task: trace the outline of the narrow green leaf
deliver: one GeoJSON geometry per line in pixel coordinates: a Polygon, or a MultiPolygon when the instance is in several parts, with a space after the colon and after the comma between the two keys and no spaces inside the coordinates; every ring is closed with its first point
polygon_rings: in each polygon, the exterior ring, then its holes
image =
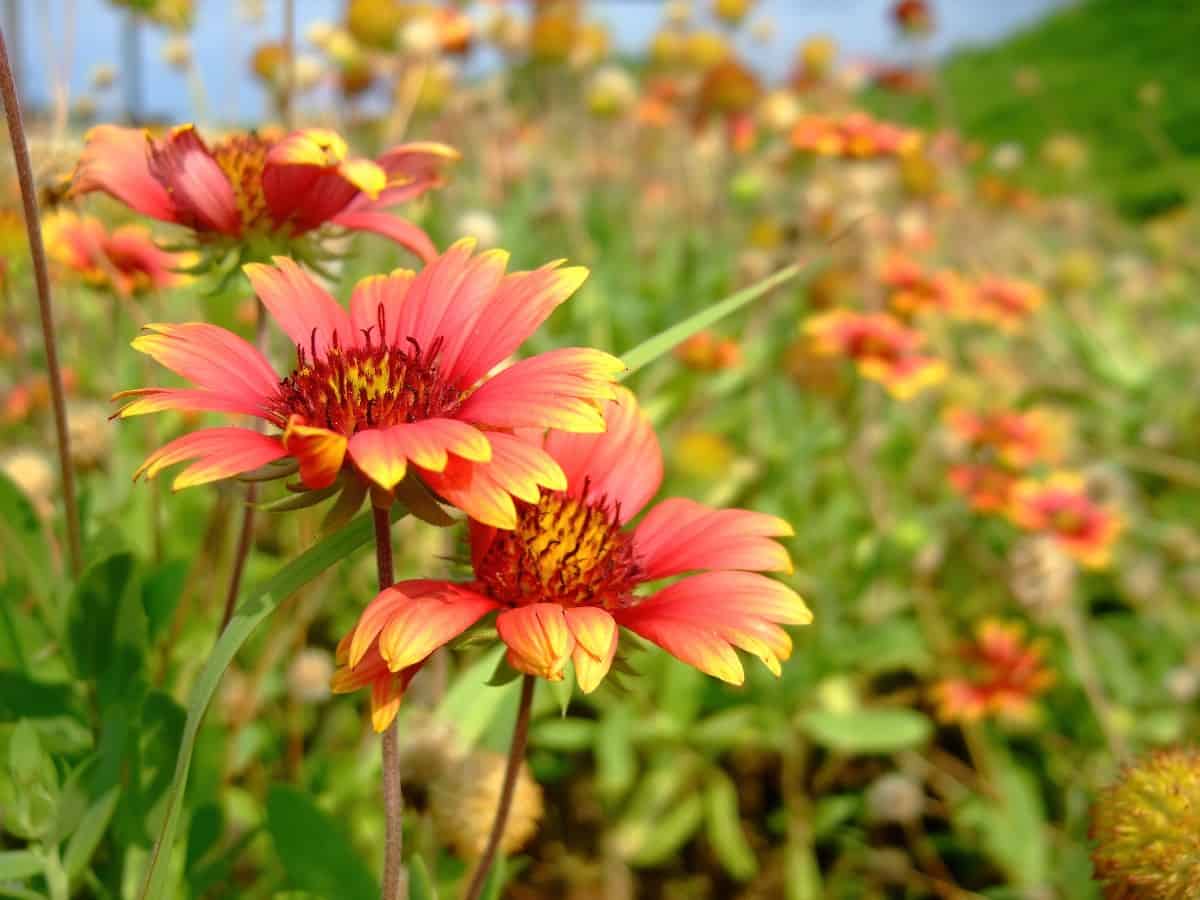
{"type": "Polygon", "coordinates": [[[342,529],[320,541],[280,570],[265,583],[247,595],[250,599],[239,605],[232,619],[214,648],[192,689],[187,708],[187,717],[161,829],[154,847],[139,896],[144,900],[157,900],[165,895],[169,870],[169,861],[179,825],[184,790],[201,721],[225,671],[239,650],[258,626],[273,612],[280,602],[311,581],[328,568],[370,542],[373,536],[372,516],[364,514],[342,529]]]}
{"type": "Polygon", "coordinates": [[[799,274],[805,266],[801,262],[786,267],[757,283],[741,290],[677,323],[643,342],[622,356],[627,368],[626,376],[647,365],[696,333],[715,324],[776,287],[787,282],[799,274]]]}
{"type": "Polygon", "coordinates": [[[70,604],[70,616],[67,627],[69,644],[76,673],[82,678],[95,680],[106,671],[113,658],[115,649],[113,638],[116,631],[123,597],[131,581],[134,569],[134,559],[130,554],[120,553],[94,563],[83,573],[70,604]]]}
{"type": "Polygon", "coordinates": [[[86,810],[67,842],[63,857],[63,865],[69,879],[74,880],[83,872],[94,854],[114,813],[119,797],[119,787],[113,786],[86,810]]]}
{"type": "Polygon", "coordinates": [[[706,831],[709,843],[721,864],[733,879],[745,881],[757,874],[758,862],[742,830],[736,787],[727,775],[717,770],[710,776],[705,792],[706,831]]]}
{"type": "Polygon", "coordinates": [[[41,855],[31,850],[14,850],[0,852],[0,882],[24,880],[42,873],[43,869],[43,861],[41,855]]]}
{"type": "Polygon", "coordinates": [[[438,894],[435,883],[421,855],[414,855],[409,861],[408,865],[409,893],[410,900],[438,900],[438,894]]]}
{"type": "Polygon", "coordinates": [[[319,808],[308,795],[290,787],[278,785],[271,787],[267,800],[267,827],[284,868],[289,885],[329,898],[340,900],[375,900],[380,894],[380,890],[364,861],[359,858],[339,822],[319,808]]]}

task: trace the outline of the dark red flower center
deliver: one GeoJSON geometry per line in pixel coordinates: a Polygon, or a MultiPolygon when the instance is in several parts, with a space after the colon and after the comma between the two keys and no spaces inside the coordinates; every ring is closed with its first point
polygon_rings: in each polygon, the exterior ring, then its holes
{"type": "Polygon", "coordinates": [[[588,503],[586,486],[582,500],[560,492],[543,492],[538,505],[519,504],[517,528],[499,532],[476,568],[477,581],[489,596],[514,606],[538,602],[552,602],[567,606],[590,605],[613,609],[628,605],[641,574],[630,535],[618,526],[619,507],[609,505],[604,497],[588,503]]]}
{"type": "Polygon", "coordinates": [[[267,155],[275,141],[253,133],[230,136],[213,146],[212,155],[232,186],[244,230],[251,230],[269,220],[269,211],[263,185],[263,175],[267,155]]]}
{"type": "MultiPolygon", "coordinates": [[[[439,373],[438,358],[442,343],[440,337],[424,352],[414,339],[403,347],[386,345],[373,337],[377,328],[366,329],[364,343],[355,347],[342,347],[335,332],[331,345],[321,354],[316,353],[315,332],[309,351],[297,346],[298,366],[281,383],[271,409],[282,426],[292,414],[299,415],[306,424],[323,427],[348,436],[367,428],[383,428],[430,418],[452,416],[464,400],[466,394],[445,381],[439,373]]],[[[378,334],[387,334],[382,306],[379,310],[378,334]]]]}

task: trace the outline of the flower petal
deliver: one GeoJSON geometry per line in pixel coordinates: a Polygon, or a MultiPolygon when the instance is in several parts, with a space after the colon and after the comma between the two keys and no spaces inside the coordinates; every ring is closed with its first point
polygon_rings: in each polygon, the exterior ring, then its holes
{"type": "Polygon", "coordinates": [[[250,397],[204,390],[161,388],[142,388],[118,392],[112,396],[114,401],[129,401],[118,411],[117,416],[123,418],[169,410],[188,412],[223,412],[264,417],[264,408],[260,402],[250,397]]]}
{"type": "Polygon", "coordinates": [[[200,387],[215,393],[239,396],[245,399],[263,400],[274,395],[278,388],[279,378],[263,355],[245,340],[223,328],[205,323],[192,322],[177,324],[149,323],[132,343],[133,348],[150,356],[162,365],[200,387]]]}
{"type": "Polygon", "coordinates": [[[508,661],[520,671],[553,680],[562,680],[564,667],[575,646],[575,639],[568,627],[562,606],[552,603],[537,603],[502,611],[496,621],[499,636],[509,648],[508,661]]]}
{"type": "Polygon", "coordinates": [[[611,615],[605,609],[582,606],[568,609],[564,613],[567,623],[575,639],[575,647],[572,655],[577,682],[584,694],[592,693],[610,669],[618,644],[618,629],[611,615]]]}
{"type": "Polygon", "coordinates": [[[588,276],[588,270],[582,267],[558,268],[560,262],[554,262],[530,272],[517,272],[506,275],[492,295],[474,327],[469,333],[447,375],[452,382],[467,387],[474,384],[496,365],[516,351],[556,308],[573,294],[588,276]]]}
{"type": "Polygon", "coordinates": [[[355,434],[350,443],[351,456],[362,471],[383,488],[390,490],[404,478],[408,461],[428,471],[441,472],[447,467],[450,453],[474,462],[486,462],[491,458],[492,450],[488,437],[467,423],[445,418],[435,418],[397,425],[384,429],[368,429],[355,434]]]}
{"type": "Polygon", "coordinates": [[[176,219],[182,224],[203,231],[215,231],[232,236],[240,236],[242,221],[233,186],[190,124],[173,128],[164,141],[151,144],[148,159],[149,172],[167,188],[175,208],[176,219]]]}
{"type": "Polygon", "coordinates": [[[398,433],[405,425],[387,429],[369,429],[357,432],[349,440],[348,449],[353,462],[364,475],[384,490],[390,491],[404,478],[407,471],[407,457],[404,444],[398,433]]]}
{"type": "Polygon", "coordinates": [[[411,252],[425,263],[431,263],[437,256],[437,249],[423,229],[411,222],[389,212],[370,209],[356,209],[341,212],[330,219],[332,223],[354,231],[364,231],[378,234],[389,239],[411,252]]]}
{"type": "Polygon", "coordinates": [[[348,147],[340,135],[328,129],[312,128],[293,132],[272,147],[266,158],[263,174],[264,195],[273,217],[279,224],[288,223],[300,234],[331,220],[361,194],[376,199],[387,184],[387,175],[381,166],[369,160],[347,160],[348,147]]]}
{"type": "Polygon", "coordinates": [[[356,283],[350,301],[350,317],[359,345],[365,344],[364,332],[370,331],[372,343],[377,345],[381,342],[398,344],[402,341],[394,335],[395,325],[400,321],[400,311],[410,286],[416,276],[412,270],[397,269],[390,273],[367,276],[356,283]],[[380,331],[381,316],[384,332],[380,331]]]}
{"type": "Polygon", "coordinates": [[[342,468],[347,448],[347,440],[345,436],[325,428],[308,425],[294,414],[288,420],[282,439],[284,447],[298,462],[301,479],[306,487],[312,490],[318,490],[332,485],[342,468]]]}
{"type": "Polygon", "coordinates": [[[358,339],[347,311],[322,287],[296,263],[288,258],[276,255],[272,265],[253,263],[244,266],[243,270],[259,298],[295,346],[321,356],[333,342],[335,334],[342,346],[355,346],[358,339]]]}
{"type": "Polygon", "coordinates": [[[107,193],[139,213],[166,222],[178,222],[174,204],[164,186],[152,175],[148,164],[149,136],[144,130],[100,124],[88,132],[85,145],[73,176],[70,193],[75,196],[99,190],[107,193]]]}
{"type": "Polygon", "coordinates": [[[617,396],[613,378],[625,369],[620,360],[602,351],[585,348],[566,348],[541,354],[518,362],[488,379],[466,399],[459,412],[460,417],[499,428],[552,428],[575,432],[597,433],[604,430],[604,420],[599,403],[617,396]]]}
{"type": "Polygon", "coordinates": [[[605,432],[598,434],[571,434],[560,431],[550,431],[545,440],[546,450],[560,463],[568,482],[568,491],[577,498],[586,490],[590,497],[607,497],[609,501],[620,504],[619,520],[622,524],[636,515],[657,491],[661,483],[663,471],[661,450],[652,425],[632,393],[622,386],[615,389],[615,398],[604,407],[605,432]]]}
{"type": "Polygon", "coordinates": [[[811,622],[811,613],[798,594],[779,582],[751,572],[705,572],[679,581],[635,605],[613,613],[617,622],[657,644],[682,660],[722,680],[740,684],[744,673],[731,647],[738,647],[760,657],[772,672],[778,674],[780,662],[791,653],[791,640],[778,624],[801,625],[811,622]]]}
{"type": "Polygon", "coordinates": [[[143,475],[153,479],[163,468],[189,460],[196,460],[175,478],[172,489],[177,490],[230,477],[250,471],[288,455],[280,440],[244,428],[224,427],[199,430],[175,439],[152,453],[135,472],[134,479],[143,475]]]}
{"type": "Polygon", "coordinates": [[[761,513],[737,509],[717,510],[686,498],[670,498],[656,505],[636,527],[633,538],[644,580],[654,580],[696,569],[713,569],[759,571],[791,571],[791,561],[783,546],[770,538],[794,534],[791,526],[784,520],[761,513]]]}
{"type": "Polygon", "coordinates": [[[392,605],[389,617],[379,636],[380,652],[393,672],[422,661],[434,651],[459,635],[485,615],[500,607],[494,600],[458,585],[432,582],[425,583],[409,582],[407,590],[402,585],[390,590],[404,596],[392,605]]]}

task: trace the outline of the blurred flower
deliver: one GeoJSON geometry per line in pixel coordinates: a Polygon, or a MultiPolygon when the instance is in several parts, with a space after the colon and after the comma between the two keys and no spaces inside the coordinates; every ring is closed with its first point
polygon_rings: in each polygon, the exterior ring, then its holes
{"type": "Polygon", "coordinates": [[[437,253],[426,235],[416,226],[387,212],[387,208],[412,200],[441,183],[440,169],[459,154],[443,144],[419,143],[396,146],[374,161],[349,158],[346,142],[332,130],[306,128],[281,138],[256,132],[238,133],[207,147],[192,125],[175,127],[165,139],[154,139],[141,130],[102,124],[91,131],[74,175],[73,195],[104,191],[144,215],[192,229],[201,241],[232,241],[263,240],[286,243],[326,225],[381,233],[427,261],[437,253]]]}
{"type": "Polygon", "coordinates": [[[1042,87],[1042,79],[1040,74],[1035,68],[1028,66],[1020,66],[1014,71],[1013,85],[1018,94],[1029,96],[1038,93],[1042,87]]]}
{"type": "Polygon", "coordinates": [[[1093,287],[1098,279],[1100,266],[1096,258],[1087,248],[1075,248],[1060,255],[1056,277],[1057,286],[1064,292],[1083,292],[1093,287]]]}
{"type": "Polygon", "coordinates": [[[964,308],[967,316],[992,325],[1008,332],[1017,331],[1025,322],[1046,301],[1042,290],[1029,282],[989,275],[978,279],[965,295],[966,301],[964,308]]]}
{"type": "MultiPolygon", "coordinates": [[[[326,50],[334,40],[339,31],[338,27],[328,20],[318,20],[310,23],[305,30],[305,38],[311,45],[326,50]]],[[[348,36],[342,31],[342,35],[348,36]]]]}
{"type": "Polygon", "coordinates": [[[1200,830],[1200,750],[1180,747],[1148,753],[1126,765],[1115,783],[1101,793],[1092,806],[1089,836],[1097,880],[1103,884],[1106,897],[1115,900],[1190,900],[1200,882],[1200,844],[1196,841],[1200,830]]]}
{"type": "Polygon", "coordinates": [[[500,241],[501,231],[499,224],[491,213],[485,210],[469,210],[462,213],[457,220],[455,227],[456,236],[469,238],[473,239],[481,250],[487,250],[497,246],[500,241]]]}
{"type": "Polygon", "coordinates": [[[815,352],[822,355],[845,357],[854,361],[861,375],[884,385],[891,394],[899,399],[910,399],[924,389],[940,382],[945,376],[945,364],[940,360],[920,353],[925,336],[887,313],[859,313],[843,309],[836,309],[807,319],[803,330],[809,337],[815,352]]]}
{"type": "Polygon", "coordinates": [[[778,31],[778,25],[775,19],[764,14],[753,22],[750,29],[750,35],[753,42],[761,46],[770,45],[774,40],[778,31]]]}
{"type": "Polygon", "coordinates": [[[926,0],[896,0],[891,9],[891,16],[893,20],[901,29],[910,34],[919,35],[926,35],[934,30],[934,19],[930,3],[926,0]]]}
{"type": "Polygon", "coordinates": [[[106,408],[99,404],[74,405],[68,409],[68,429],[72,464],[81,471],[89,471],[103,467],[109,458],[113,424],[106,408]]]}
{"type": "Polygon", "coordinates": [[[111,64],[97,64],[92,70],[90,78],[91,85],[94,90],[101,91],[107,90],[115,83],[117,75],[116,68],[111,64]]]}
{"type": "Polygon", "coordinates": [[[588,694],[605,678],[618,650],[618,627],[625,627],[702,671],[733,684],[742,684],[745,674],[735,646],[759,657],[776,676],[791,650],[791,639],[779,624],[808,624],[812,615],[792,589],[757,572],[791,570],[788,554],[772,537],[792,534],[782,519],[749,511],[715,509],[678,497],[660,502],[631,532],[622,528],[659,489],[663,459],[652,427],[631,393],[618,388],[618,398],[606,404],[604,433],[585,437],[552,430],[542,444],[566,474],[566,483],[523,493],[513,532],[471,523],[472,582],[458,583],[426,580],[402,582],[380,593],[339,646],[338,692],[372,685],[372,723],[380,731],[392,720],[408,680],[432,652],[493,611],[512,668],[552,680],[561,680],[567,663],[573,661],[576,683],[588,694]],[[642,584],[702,570],[646,597],[634,593],[642,584]]]}
{"type": "Polygon", "coordinates": [[[548,64],[563,63],[568,60],[576,42],[579,25],[577,12],[567,6],[553,5],[546,9],[537,11],[530,26],[529,41],[529,50],[534,60],[548,64]]]}
{"type": "Polygon", "coordinates": [[[54,471],[50,463],[43,454],[31,449],[19,449],[10,453],[0,461],[0,470],[26,497],[37,513],[43,517],[49,517],[53,511],[53,498],[56,481],[54,471]]]}
{"type": "Polygon", "coordinates": [[[791,146],[798,151],[823,156],[831,156],[863,159],[882,156],[897,156],[919,146],[921,138],[919,133],[890,123],[879,121],[864,113],[853,113],[840,117],[815,114],[802,116],[793,127],[791,134],[791,146]]]}
{"type": "Polygon", "coordinates": [[[798,57],[801,79],[807,82],[821,82],[829,75],[838,54],[838,45],[835,39],[827,35],[814,35],[803,42],[799,50],[798,57]]]}
{"type": "Polygon", "coordinates": [[[638,87],[635,79],[627,69],[619,65],[609,65],[598,70],[589,78],[585,90],[588,109],[593,115],[603,118],[618,118],[624,116],[636,104],[638,97],[638,87]]]}
{"type": "Polygon", "coordinates": [[[962,645],[958,655],[969,671],[965,677],[943,679],[933,688],[939,716],[945,722],[972,722],[994,717],[1024,722],[1033,715],[1037,698],[1053,684],[1056,673],[1044,665],[1045,645],[1041,640],[1027,641],[1023,625],[988,619],[978,624],[973,640],[962,645]]]}
{"type": "Polygon", "coordinates": [[[1003,513],[1009,510],[1018,476],[1009,469],[994,464],[978,463],[952,465],[948,472],[949,483],[968,503],[973,510],[984,513],[1003,513]]]}
{"type": "Polygon", "coordinates": [[[960,276],[949,270],[934,272],[928,271],[918,262],[911,257],[898,253],[892,253],[885,258],[880,275],[881,282],[889,291],[889,303],[895,311],[907,317],[929,312],[948,313],[961,308],[965,285],[960,276]]]}
{"type": "Polygon", "coordinates": [[[347,0],[345,16],[345,25],[350,34],[361,44],[379,50],[391,50],[395,48],[396,36],[405,19],[405,11],[397,0],[347,0]]]}
{"type": "Polygon", "coordinates": [[[799,100],[790,90],[778,89],[768,92],[760,101],[758,109],[759,119],[768,130],[780,134],[787,133],[802,115],[802,108],[799,100]]]}
{"type": "Polygon", "coordinates": [[[661,68],[671,68],[679,65],[683,62],[687,49],[685,36],[677,31],[665,30],[657,32],[652,38],[648,50],[649,61],[655,66],[661,68]]]}
{"type": "Polygon", "coordinates": [[[430,16],[419,16],[411,19],[400,27],[400,44],[402,49],[409,54],[416,57],[427,57],[431,56],[440,49],[439,32],[437,24],[430,16]]]}
{"type": "Polygon", "coordinates": [[[158,248],[147,228],[137,225],[126,225],[109,232],[98,218],[79,215],[64,209],[46,216],[43,222],[43,233],[48,257],[54,262],[79,276],[90,285],[111,290],[122,296],[167,289],[185,282],[187,278],[176,271],[189,263],[187,254],[171,253],[158,248]]]}
{"type": "Polygon", "coordinates": [[[697,479],[716,480],[728,473],[737,456],[736,449],[720,435],[710,431],[692,430],[681,435],[675,443],[672,461],[676,469],[684,476],[697,479]]]}
{"type": "MultiPolygon", "coordinates": [[[[430,793],[430,806],[435,829],[440,840],[451,848],[460,858],[475,859],[482,855],[487,842],[496,808],[499,804],[507,763],[506,755],[479,748],[463,758],[433,782],[430,793]]],[[[523,762],[519,769],[509,812],[501,838],[499,851],[507,856],[519,852],[535,834],[543,813],[542,789],[532,776],[527,765],[523,762]]]]}
{"type": "Polygon", "coordinates": [[[192,63],[192,49],[190,40],[186,35],[176,34],[168,37],[163,43],[161,53],[163,61],[170,67],[181,71],[186,70],[192,63]]]}
{"type": "Polygon", "coordinates": [[[698,30],[686,35],[684,43],[684,56],[686,63],[696,70],[705,72],[727,59],[733,52],[722,34],[703,30],[698,30]]]}
{"type": "Polygon", "coordinates": [[[965,447],[973,453],[996,459],[1013,470],[1027,468],[1041,462],[1055,462],[1059,455],[1059,442],[1049,419],[1040,410],[1022,411],[999,408],[981,411],[955,407],[947,410],[944,418],[951,431],[965,447]]]}
{"type": "Polygon", "coordinates": [[[698,102],[701,113],[723,116],[746,113],[755,107],[762,95],[762,87],[758,78],[749,68],[733,57],[728,57],[707,69],[698,89],[698,102]]]}
{"type": "Polygon", "coordinates": [[[712,0],[713,13],[716,18],[729,25],[737,25],[745,18],[752,4],[752,0],[712,0]]]}
{"type": "Polygon", "coordinates": [[[580,25],[576,32],[574,45],[569,58],[570,64],[577,69],[590,67],[603,60],[610,54],[611,39],[608,29],[602,22],[588,22],[580,25]]]}
{"type": "Polygon", "coordinates": [[[286,678],[288,693],[293,702],[301,704],[313,704],[325,701],[330,695],[330,682],[334,669],[332,656],[326,649],[313,647],[305,647],[296,654],[288,668],[286,678]]]}
{"type": "Polygon", "coordinates": [[[1041,151],[1043,159],[1052,166],[1068,174],[1076,173],[1086,165],[1088,157],[1088,150],[1086,144],[1078,137],[1068,134],[1059,134],[1051,137],[1044,144],[1041,151]]]}
{"type": "MultiPolygon", "coordinates": [[[[3,409],[3,420],[9,423],[15,423],[23,421],[36,412],[49,407],[50,401],[50,391],[48,377],[42,374],[32,376],[10,388],[4,398],[3,409]]],[[[68,394],[74,393],[77,380],[75,370],[70,367],[64,367],[62,373],[64,391],[68,394]]]]}
{"type": "Polygon", "coordinates": [[[1010,516],[1015,524],[1029,531],[1044,532],[1052,535],[1071,556],[1087,567],[1100,568],[1108,564],[1112,549],[1122,529],[1121,517],[1111,508],[1098,504],[1088,495],[1083,478],[1074,473],[1058,472],[1043,481],[1025,480],[1015,487],[1010,516]]]}
{"type": "Polygon", "coordinates": [[[992,151],[990,160],[992,167],[1002,172],[1010,172],[1020,167],[1024,162],[1025,153],[1022,145],[1015,142],[1007,142],[997,145],[992,151]]]}
{"type": "Polygon", "coordinates": [[[485,31],[488,38],[498,49],[507,54],[514,55],[524,53],[530,42],[530,27],[526,21],[508,10],[502,8],[491,11],[485,26],[485,31]]]}
{"type": "Polygon", "coordinates": [[[663,6],[664,20],[669,24],[678,27],[687,25],[690,21],[692,16],[692,5],[690,0],[668,0],[663,6]]]}
{"type": "Polygon", "coordinates": [[[422,709],[417,709],[408,718],[400,736],[398,760],[402,780],[405,786],[413,785],[424,788],[431,788],[445,775],[456,776],[455,771],[465,759],[468,749],[453,725],[422,709]]]}
{"type": "Polygon", "coordinates": [[[1165,675],[1163,686],[1173,701],[1182,705],[1192,703],[1200,694],[1200,672],[1194,666],[1184,665],[1170,669],[1165,675]]]}
{"type": "Polygon", "coordinates": [[[268,42],[257,45],[251,57],[251,71],[256,78],[272,91],[277,93],[285,88],[289,76],[287,71],[288,51],[284,44],[277,42],[268,42]]]}
{"type": "Polygon", "coordinates": [[[470,240],[459,242],[416,275],[406,270],[365,278],[354,288],[349,313],[291,259],[276,257],[275,265],[249,264],[244,269],[257,295],[297,349],[297,367],[282,381],[255,347],[223,328],[200,323],[150,325],[133,346],[195,384],[195,388],[145,388],[122,392],[121,418],[166,410],[203,410],[256,416],[282,432],[271,436],[245,427],[208,428],[188,434],[153,452],[135,474],[153,477],[164,468],[187,460],[192,462],[173,482],[176,489],[234,477],[287,457],[316,502],[340,486],[361,496],[369,485],[380,504],[411,475],[478,520],[502,528],[514,528],[518,518],[511,498],[536,496],[538,485],[563,486],[563,473],[548,452],[527,445],[501,429],[559,427],[567,430],[600,431],[604,423],[595,405],[614,393],[610,378],[621,369],[620,361],[597,350],[569,348],[536,355],[486,379],[584,279],[586,269],[548,267],[504,276],[508,254],[494,250],[474,257],[470,240]]]}
{"type": "Polygon", "coordinates": [[[881,776],[869,785],[864,796],[868,818],[871,822],[910,825],[919,821],[925,811],[926,799],[922,785],[910,776],[897,772],[890,772],[881,776]]]}
{"type": "Polygon", "coordinates": [[[697,371],[713,372],[736,367],[741,361],[741,350],[736,340],[720,337],[709,330],[701,330],[675,347],[674,356],[687,367],[697,371]]]}
{"type": "Polygon", "coordinates": [[[1161,83],[1156,81],[1149,81],[1140,85],[1137,91],[1138,102],[1145,107],[1158,107],[1162,102],[1164,91],[1161,83]]]}

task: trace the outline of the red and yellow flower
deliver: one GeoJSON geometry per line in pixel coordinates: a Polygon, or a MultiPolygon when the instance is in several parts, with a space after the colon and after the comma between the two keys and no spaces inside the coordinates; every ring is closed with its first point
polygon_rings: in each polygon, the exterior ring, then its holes
{"type": "Polygon", "coordinates": [[[380,593],[339,646],[334,689],[340,693],[371,686],[373,726],[382,731],[394,717],[406,684],[428,656],[488,614],[497,612],[496,627],[513,669],[559,681],[570,662],[582,691],[591,692],[602,682],[614,660],[622,626],[700,670],[734,685],[743,683],[744,670],[736,648],[759,657],[775,675],[792,650],[791,637],[779,626],[808,624],[812,614],[792,589],[759,573],[791,570],[788,554],[773,538],[792,534],[789,524],[775,517],[745,510],[717,510],[683,498],[667,499],[653,507],[633,530],[625,527],[657,492],[662,476],[662,456],[654,431],[632,394],[622,388],[605,410],[606,432],[586,435],[552,431],[540,443],[566,474],[566,484],[521,497],[516,528],[507,532],[471,522],[473,580],[463,583],[424,580],[403,582],[380,593]],[[686,575],[649,595],[637,593],[643,584],[686,575]]]}
{"type": "Polygon", "coordinates": [[[991,325],[1010,333],[1019,330],[1045,301],[1045,295],[1039,287],[1026,281],[989,275],[977,280],[966,295],[968,303],[965,310],[968,317],[991,325]]]}
{"type": "Polygon", "coordinates": [[[1058,436],[1047,416],[1038,410],[1024,411],[1001,409],[979,411],[958,407],[947,410],[945,420],[951,431],[970,451],[998,460],[1011,469],[1024,469],[1041,462],[1054,462],[1059,454],[1058,436]]]}
{"type": "Polygon", "coordinates": [[[737,367],[742,362],[742,349],[736,340],[722,337],[709,330],[701,330],[681,343],[674,349],[674,355],[684,366],[695,371],[706,372],[717,372],[737,367]]]}
{"type": "Polygon", "coordinates": [[[178,270],[189,263],[187,255],[168,252],[157,246],[148,230],[138,225],[121,226],[109,232],[99,218],[81,216],[67,210],[59,210],[47,217],[43,224],[43,232],[47,253],[51,259],[89,284],[110,289],[122,296],[167,289],[187,280],[178,270]]]}
{"type": "Polygon", "coordinates": [[[890,156],[899,156],[920,146],[921,140],[920,133],[894,124],[878,120],[865,113],[852,113],[841,116],[814,114],[804,116],[792,127],[791,144],[796,151],[820,156],[862,159],[890,156]]]}
{"type": "Polygon", "coordinates": [[[946,367],[940,359],[920,353],[925,340],[924,335],[887,313],[861,313],[844,309],[836,309],[808,319],[803,326],[815,354],[826,356],[840,356],[853,360],[860,374],[883,384],[892,395],[900,399],[909,399],[924,389],[938,383],[945,377],[946,367]]]}
{"type": "Polygon", "coordinates": [[[952,466],[948,473],[949,483],[968,503],[972,509],[982,513],[1005,513],[1010,509],[1015,488],[1020,476],[1004,466],[986,463],[965,463],[952,466]]]}
{"type": "Polygon", "coordinates": [[[418,274],[403,269],[358,282],[347,311],[293,261],[277,256],[274,265],[250,264],[244,269],[261,302],[298,349],[295,369],[281,379],[257,349],[227,330],[205,323],[150,324],[133,346],[194,384],[187,388],[144,388],[120,393],[122,417],[174,409],[252,415],[280,430],[272,435],[241,427],[208,428],[182,436],[151,454],[136,473],[150,477],[178,462],[192,463],[173,480],[176,489],[240,475],[289,457],[306,489],[371,486],[380,504],[410,475],[479,521],[501,528],[514,528],[519,520],[513,497],[536,501],[539,486],[561,491],[567,484],[562,470],[547,451],[512,436],[512,429],[552,427],[578,433],[603,431],[602,403],[614,395],[613,377],[623,369],[620,360],[594,349],[567,348],[536,355],[489,376],[584,280],[587,270],[550,264],[533,271],[505,274],[508,256],[500,250],[473,255],[473,241],[462,240],[418,274]]]}
{"type": "Polygon", "coordinates": [[[1101,568],[1108,564],[1112,549],[1123,527],[1122,519],[1115,510],[1098,503],[1087,493],[1085,480],[1075,472],[1056,472],[1044,481],[1024,480],[1015,486],[1009,517],[1015,524],[1027,530],[1051,534],[1065,551],[1086,567],[1101,568]]]}
{"type": "Polygon", "coordinates": [[[977,626],[973,640],[961,646],[960,655],[968,670],[967,676],[944,679],[933,688],[939,717],[946,722],[974,722],[993,717],[1019,721],[1028,720],[1035,709],[1036,700],[1055,682],[1055,672],[1045,665],[1046,644],[1041,640],[1027,640],[1022,624],[986,619],[977,626]]]}
{"type": "Polygon", "coordinates": [[[909,256],[894,252],[885,259],[880,276],[882,283],[889,291],[889,304],[899,315],[914,316],[928,312],[948,314],[961,308],[966,287],[960,276],[949,270],[930,271],[909,256]]]}
{"type": "Polygon", "coordinates": [[[163,138],[153,138],[144,130],[101,125],[91,131],[75,172],[72,192],[77,195],[101,190],[143,215],[191,229],[204,242],[267,240],[274,246],[303,236],[327,225],[382,234],[429,261],[437,252],[422,229],[388,211],[391,207],[412,200],[441,183],[441,167],[459,156],[451,147],[434,143],[416,143],[397,146],[375,160],[351,158],[344,139],[327,129],[308,129],[281,136],[265,132],[237,133],[208,145],[191,124],[175,127],[163,138]]]}

